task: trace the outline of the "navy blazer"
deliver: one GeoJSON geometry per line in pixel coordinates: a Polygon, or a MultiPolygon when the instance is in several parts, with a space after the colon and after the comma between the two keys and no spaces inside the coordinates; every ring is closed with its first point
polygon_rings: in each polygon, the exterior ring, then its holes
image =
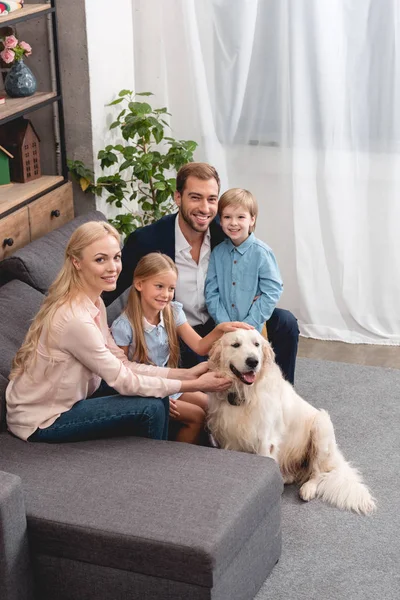
{"type": "MultiPolygon", "coordinates": [[[[107,306],[115,299],[121,295],[126,289],[132,285],[133,275],[134,271],[139,260],[144,256],[152,252],[161,252],[167,255],[175,262],[175,221],[178,213],[165,216],[151,224],[140,228],[131,233],[127,238],[122,251],[122,270],[117,282],[116,290],[103,293],[103,300],[107,306]]],[[[226,238],[218,222],[215,220],[210,223],[211,249],[212,249],[226,238]]]]}

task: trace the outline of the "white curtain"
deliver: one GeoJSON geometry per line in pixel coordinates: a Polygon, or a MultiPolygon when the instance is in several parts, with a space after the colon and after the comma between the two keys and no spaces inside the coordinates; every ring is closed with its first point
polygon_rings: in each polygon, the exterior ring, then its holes
{"type": "Polygon", "coordinates": [[[357,343],[400,344],[400,0],[133,0],[133,12],[136,91],[153,91],[157,105],[169,107],[173,136],[199,142],[196,159],[212,163],[220,172],[224,188],[247,187],[258,199],[260,211],[256,234],[274,249],[284,280],[284,292],[279,306],[290,309],[297,316],[303,336],[357,343]]]}

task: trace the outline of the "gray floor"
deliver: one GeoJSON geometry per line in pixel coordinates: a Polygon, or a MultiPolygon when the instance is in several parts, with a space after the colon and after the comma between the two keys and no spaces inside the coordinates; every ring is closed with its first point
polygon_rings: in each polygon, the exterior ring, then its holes
{"type": "Polygon", "coordinates": [[[342,342],[326,341],[317,340],[310,338],[300,337],[299,348],[298,353],[300,357],[314,358],[322,360],[336,361],[363,365],[388,367],[400,369],[400,346],[377,345],[363,344],[350,344],[342,342]]]}
{"type": "MultiPolygon", "coordinates": [[[[347,459],[360,469],[378,504],[378,512],[369,518],[341,511],[317,500],[307,503],[300,502],[296,486],[286,486],[282,501],[282,520],[283,552],[280,560],[258,594],[255,600],[394,600],[400,597],[400,505],[399,482],[400,446],[400,371],[395,369],[364,366],[303,358],[299,357],[296,384],[299,393],[314,405],[328,410],[334,423],[338,443],[347,459]]],[[[315,344],[314,350],[324,356],[330,351],[329,342],[315,344]]],[[[375,360],[383,360],[380,352],[375,360]]]]}

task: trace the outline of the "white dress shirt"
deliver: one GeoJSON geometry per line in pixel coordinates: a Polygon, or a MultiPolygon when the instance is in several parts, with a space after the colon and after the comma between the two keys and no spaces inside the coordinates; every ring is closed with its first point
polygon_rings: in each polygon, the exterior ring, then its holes
{"type": "Polygon", "coordinates": [[[210,233],[208,229],[205,234],[200,253],[199,263],[197,264],[191,255],[191,247],[184,236],[179,225],[179,216],[177,216],[175,223],[175,261],[179,274],[175,294],[175,299],[182,304],[189,324],[193,326],[206,323],[209,318],[206,307],[204,291],[211,250],[210,233]]]}

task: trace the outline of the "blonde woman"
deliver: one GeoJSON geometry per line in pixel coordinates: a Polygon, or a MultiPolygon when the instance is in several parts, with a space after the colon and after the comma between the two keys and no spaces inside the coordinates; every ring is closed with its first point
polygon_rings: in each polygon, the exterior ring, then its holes
{"type": "MultiPolygon", "coordinates": [[[[126,308],[122,315],[115,320],[111,328],[114,339],[129,359],[146,364],[151,364],[161,367],[177,367],[179,360],[179,337],[192,350],[200,356],[207,355],[213,344],[217,340],[226,332],[241,328],[252,328],[251,326],[237,322],[221,323],[213,331],[203,338],[190,326],[183,311],[182,304],[173,301],[178,275],[177,267],[169,256],[159,253],[151,253],[140,259],[134,272],[133,284],[128,299],[126,308]]],[[[205,393],[199,391],[174,394],[170,399],[170,416],[185,425],[179,431],[176,439],[183,442],[197,443],[204,428],[208,399],[205,393]]]]}
{"type": "Polygon", "coordinates": [[[26,335],[25,341],[15,357],[8,387],[6,391],[8,428],[16,437],[33,442],[66,442],[121,435],[140,435],[156,439],[166,439],[168,427],[169,395],[179,392],[207,391],[228,389],[229,381],[208,370],[203,364],[188,370],[155,367],[128,361],[123,351],[117,347],[108,329],[104,304],[100,296],[102,292],[114,290],[121,269],[120,234],[107,222],[89,222],[80,226],[72,235],[66,249],[64,264],[26,335]]]}

